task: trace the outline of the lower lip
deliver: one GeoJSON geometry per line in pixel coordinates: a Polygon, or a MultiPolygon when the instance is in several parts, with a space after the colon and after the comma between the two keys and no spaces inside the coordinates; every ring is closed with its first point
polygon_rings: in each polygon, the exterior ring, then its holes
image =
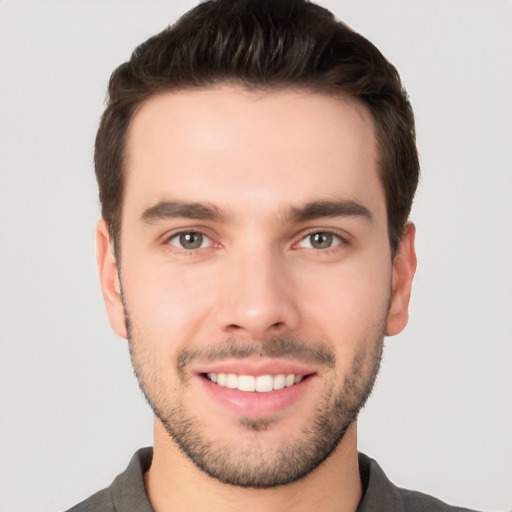
{"type": "Polygon", "coordinates": [[[268,417],[276,414],[298,402],[311,385],[315,375],[310,375],[299,383],[292,386],[281,389],[263,393],[259,392],[246,392],[217,385],[206,378],[202,376],[198,376],[208,393],[217,401],[229,409],[237,414],[249,417],[268,417]]]}

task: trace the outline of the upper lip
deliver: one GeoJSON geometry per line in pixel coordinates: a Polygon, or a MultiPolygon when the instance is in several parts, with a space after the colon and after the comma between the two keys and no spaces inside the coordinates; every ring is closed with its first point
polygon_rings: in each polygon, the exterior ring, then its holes
{"type": "Polygon", "coordinates": [[[292,374],[305,376],[316,372],[315,368],[307,364],[286,360],[265,358],[257,359],[250,358],[248,359],[228,359],[197,366],[194,370],[196,374],[219,373],[230,373],[238,375],[247,375],[256,376],[265,375],[292,374]]]}

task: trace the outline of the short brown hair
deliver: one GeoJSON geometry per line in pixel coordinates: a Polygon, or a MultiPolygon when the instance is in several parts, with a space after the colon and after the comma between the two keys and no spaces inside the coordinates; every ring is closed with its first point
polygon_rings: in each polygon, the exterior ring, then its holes
{"type": "Polygon", "coordinates": [[[174,24],[137,47],[129,60],[118,67],[109,79],[108,102],[97,133],[95,149],[95,165],[103,217],[107,222],[114,247],[118,252],[124,180],[124,160],[127,131],[135,112],[145,100],[159,92],[212,86],[221,83],[231,83],[250,88],[265,89],[289,87],[349,96],[357,99],[367,107],[373,116],[380,153],[379,171],[386,198],[389,238],[392,255],[396,253],[412,204],[419,176],[413,112],[397,71],[372,43],[335,18],[331,12],[306,0],[212,0],[200,4],[182,17],[174,24]]]}

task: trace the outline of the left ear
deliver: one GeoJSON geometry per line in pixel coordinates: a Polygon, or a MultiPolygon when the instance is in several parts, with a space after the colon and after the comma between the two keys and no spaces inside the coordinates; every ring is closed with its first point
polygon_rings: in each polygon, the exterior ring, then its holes
{"type": "Polygon", "coordinates": [[[403,235],[397,252],[393,262],[393,268],[390,310],[388,316],[386,330],[386,336],[392,336],[398,334],[404,329],[408,321],[408,309],[413,278],[416,270],[417,262],[414,245],[415,235],[415,228],[414,224],[409,222],[405,226],[403,235]]]}

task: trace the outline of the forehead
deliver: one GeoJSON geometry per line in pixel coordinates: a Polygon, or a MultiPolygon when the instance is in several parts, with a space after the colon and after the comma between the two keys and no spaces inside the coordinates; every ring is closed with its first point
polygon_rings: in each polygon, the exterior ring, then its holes
{"type": "Polygon", "coordinates": [[[293,90],[254,92],[235,87],[223,86],[209,89],[169,92],[152,97],[143,104],[133,118],[127,138],[125,204],[142,211],[153,204],[171,197],[186,201],[209,201],[224,207],[249,207],[256,204],[265,205],[272,209],[280,202],[297,203],[334,196],[366,203],[378,203],[383,208],[383,192],[377,173],[377,146],[372,118],[366,108],[354,100],[316,93],[293,90]]]}

